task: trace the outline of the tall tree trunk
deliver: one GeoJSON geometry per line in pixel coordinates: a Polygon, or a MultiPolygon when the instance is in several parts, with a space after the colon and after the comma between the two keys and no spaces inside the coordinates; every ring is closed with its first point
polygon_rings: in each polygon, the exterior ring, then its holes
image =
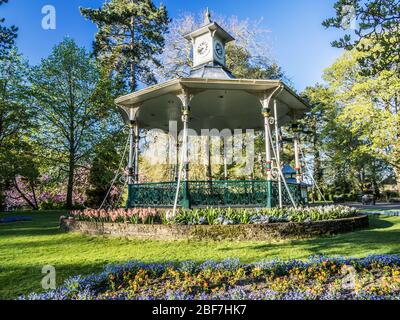
{"type": "Polygon", "coordinates": [[[75,155],[73,151],[70,152],[69,166],[68,175],[68,179],[67,194],[66,205],[67,209],[72,209],[73,207],[73,195],[74,181],[75,161],[75,155]]]}
{"type": "Polygon", "coordinates": [[[66,208],[69,209],[73,209],[73,199],[74,179],[75,167],[76,163],[75,142],[75,123],[74,118],[75,114],[74,113],[75,111],[72,98],[72,90],[71,93],[71,98],[70,115],[69,138],[69,152],[68,175],[68,182],[67,189],[66,208]]]}
{"type": "Polygon", "coordinates": [[[37,198],[36,196],[35,185],[33,181],[30,181],[30,183],[33,199],[34,204],[37,209],[39,209],[37,198]]]}
{"type": "MultiPolygon", "coordinates": [[[[313,175],[316,182],[321,190],[322,192],[322,175],[321,164],[319,147],[317,129],[317,121],[315,117],[313,120],[312,128],[313,134],[313,138],[312,149],[314,161],[313,171],[313,175]]],[[[318,198],[321,196],[317,193],[317,188],[313,188],[313,200],[323,200],[318,198]]]]}
{"type": "Polygon", "coordinates": [[[396,177],[397,192],[398,192],[400,198],[400,167],[395,167],[394,170],[396,177]]]}
{"type": "Polygon", "coordinates": [[[207,180],[210,184],[211,186],[212,180],[212,176],[211,157],[211,138],[210,136],[206,136],[206,164],[207,162],[206,169],[206,174],[207,180]]]}
{"type": "Polygon", "coordinates": [[[71,72],[69,72],[69,122],[70,120],[69,127],[69,152],[68,175],[67,195],[66,200],[66,209],[73,209],[73,199],[74,181],[74,177],[76,162],[76,148],[75,123],[76,123],[75,119],[76,115],[75,104],[74,85],[73,78],[71,72]]]}
{"type": "Polygon", "coordinates": [[[0,183],[0,212],[3,212],[5,209],[5,202],[4,204],[5,200],[4,193],[4,188],[1,182],[0,183]]]}
{"type": "Polygon", "coordinates": [[[135,23],[134,17],[132,17],[131,20],[131,31],[130,48],[132,57],[130,58],[132,59],[130,63],[130,88],[133,93],[136,89],[136,85],[135,64],[134,58],[135,32],[135,27],[134,23],[135,23]]]}
{"type": "Polygon", "coordinates": [[[16,179],[15,178],[14,183],[15,188],[17,191],[22,197],[31,208],[36,211],[37,210],[39,209],[37,205],[37,203],[34,203],[31,201],[29,199],[22,191],[18,186],[18,183],[16,179]]]}

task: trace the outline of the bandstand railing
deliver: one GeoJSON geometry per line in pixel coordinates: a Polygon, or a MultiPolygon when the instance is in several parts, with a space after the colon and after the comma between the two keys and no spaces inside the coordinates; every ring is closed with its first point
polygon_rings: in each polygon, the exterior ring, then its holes
{"type": "MultiPolygon", "coordinates": [[[[241,181],[189,181],[189,186],[190,202],[192,206],[247,206],[264,207],[268,202],[269,194],[271,195],[271,203],[273,207],[277,206],[279,199],[278,182],[272,181],[272,192],[268,194],[268,185],[267,181],[259,180],[243,180],[241,181]]],[[[177,182],[162,182],[160,183],[153,183],[135,184],[129,185],[129,198],[127,204],[128,207],[173,207],[176,193],[177,182]]],[[[288,183],[288,187],[297,205],[304,204],[299,184],[288,183]]],[[[283,183],[282,184],[282,196],[283,204],[288,206],[292,204],[290,197],[283,183]]],[[[179,194],[178,205],[182,202],[182,192],[179,194]]],[[[180,189],[183,190],[183,182],[180,189]]]]}

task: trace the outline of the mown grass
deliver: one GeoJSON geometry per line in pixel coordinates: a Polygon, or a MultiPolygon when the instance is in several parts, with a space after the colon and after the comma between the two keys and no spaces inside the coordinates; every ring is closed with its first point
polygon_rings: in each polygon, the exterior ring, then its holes
{"type": "MultiPolygon", "coordinates": [[[[60,233],[58,229],[59,217],[63,212],[24,213],[18,215],[30,216],[34,219],[30,222],[20,222],[4,224],[0,224],[0,298],[7,299],[13,299],[20,295],[41,290],[42,267],[46,265],[53,265],[57,272],[57,284],[61,283],[69,276],[81,274],[83,275],[100,271],[107,263],[122,263],[133,259],[149,262],[182,261],[187,260],[203,261],[207,259],[221,260],[230,257],[239,258],[244,264],[265,259],[280,258],[285,260],[294,258],[303,259],[316,254],[362,257],[372,254],[400,254],[400,217],[370,217],[370,229],[352,233],[317,239],[275,242],[271,243],[259,242],[199,242],[177,241],[172,242],[150,241],[132,241],[124,239],[85,236],[74,233],[60,233]]],[[[0,214],[0,218],[11,215],[0,214]]]]}

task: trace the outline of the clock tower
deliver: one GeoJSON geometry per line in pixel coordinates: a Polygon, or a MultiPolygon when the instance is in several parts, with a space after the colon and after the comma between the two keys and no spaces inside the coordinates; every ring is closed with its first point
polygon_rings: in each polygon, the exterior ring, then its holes
{"type": "Polygon", "coordinates": [[[185,36],[186,39],[192,42],[193,48],[193,65],[191,75],[193,77],[207,77],[206,72],[210,78],[213,76],[217,78],[233,78],[232,74],[226,70],[226,59],[225,48],[226,44],[234,40],[235,40],[232,36],[216,23],[211,21],[209,10],[207,9],[205,13],[205,20],[203,26],[196,30],[185,36]],[[223,72],[225,75],[215,74],[223,72]]]}

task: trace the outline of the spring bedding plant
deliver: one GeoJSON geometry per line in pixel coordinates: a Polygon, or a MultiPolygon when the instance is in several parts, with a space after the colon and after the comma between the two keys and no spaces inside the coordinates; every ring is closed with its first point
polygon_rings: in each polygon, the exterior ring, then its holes
{"type": "Polygon", "coordinates": [[[70,216],[76,219],[84,221],[103,222],[127,222],[135,224],[156,224],[165,223],[165,214],[153,208],[135,208],[133,209],[116,209],[112,210],[100,209],[95,209],[75,210],[70,212],[70,216]]]}
{"type": "Polygon", "coordinates": [[[281,222],[307,222],[338,219],[349,218],[359,215],[357,209],[343,206],[322,206],[293,209],[295,208],[269,209],[255,209],[211,208],[188,210],[182,209],[178,210],[175,216],[172,216],[172,212],[153,208],[138,208],[130,209],[102,210],[88,209],[81,211],[72,211],[71,216],[79,220],[87,221],[108,222],[122,222],[150,224],[171,224],[194,225],[222,225],[245,224],[263,224],[281,222]]]}
{"type": "Polygon", "coordinates": [[[376,255],[361,259],[341,258],[330,258],[315,256],[306,261],[293,260],[285,262],[277,260],[267,261],[244,265],[235,259],[228,259],[221,262],[207,261],[200,263],[189,261],[180,263],[146,264],[136,261],[131,261],[124,265],[108,265],[101,274],[94,274],[87,277],[76,276],[69,279],[58,289],[42,293],[34,293],[18,298],[22,300],[180,300],[400,300],[400,255],[376,255]]]}

